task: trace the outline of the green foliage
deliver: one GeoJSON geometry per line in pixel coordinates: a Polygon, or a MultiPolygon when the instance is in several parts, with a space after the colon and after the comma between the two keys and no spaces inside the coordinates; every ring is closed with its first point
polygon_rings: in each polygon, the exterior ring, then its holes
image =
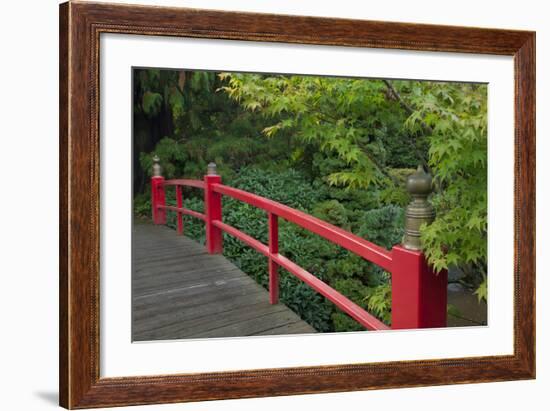
{"type": "Polygon", "coordinates": [[[312,215],[318,218],[328,222],[342,228],[349,230],[350,228],[350,224],[347,211],[343,204],[337,200],[333,199],[325,201],[319,203],[313,208],[312,215]]]}
{"type": "MultiPolygon", "coordinates": [[[[406,178],[420,164],[428,165],[434,178],[434,193],[431,199],[437,212],[436,222],[422,228],[422,241],[431,264],[438,270],[459,267],[480,300],[487,298],[487,85],[415,81],[393,81],[278,75],[154,70],[135,70],[134,118],[144,117],[151,124],[168,120],[171,125],[135,162],[144,175],[150,175],[153,154],[159,155],[166,178],[201,178],[209,161],[215,161],[225,184],[240,188],[304,211],[389,249],[403,238],[404,208],[411,201],[405,189],[406,178]]],[[[391,279],[382,269],[296,226],[281,219],[279,233],[282,253],[388,324],[391,318],[391,279]]],[[[319,331],[362,330],[357,323],[289,273],[280,270],[280,299],[319,331]]],[[[224,221],[265,243],[267,239],[266,214],[262,211],[232,199],[224,198],[224,221]]],[[[267,288],[267,265],[264,257],[230,236],[224,235],[224,255],[267,288]]],[[[145,183],[135,196],[134,210],[137,215],[150,215],[149,187],[145,183]]],[[[204,227],[201,221],[185,215],[185,234],[204,243],[204,227]]],[[[186,190],[186,206],[200,211],[203,206],[200,191],[186,190]]],[[[169,212],[169,225],[175,226],[175,216],[169,212]]]]}
{"type": "Polygon", "coordinates": [[[325,176],[327,183],[352,188],[367,188],[373,184],[381,187],[381,201],[392,204],[405,205],[408,199],[398,178],[387,169],[388,158],[396,158],[404,146],[408,148],[408,155],[427,149],[429,155],[417,155],[415,160],[422,163],[427,161],[434,175],[437,191],[432,200],[438,212],[436,222],[423,230],[423,241],[429,260],[437,270],[459,265],[486,266],[487,184],[487,96],[486,85],[419,81],[396,81],[392,83],[374,80],[370,81],[348,79],[295,76],[264,76],[253,74],[224,74],[229,83],[222,88],[228,95],[246,108],[272,120],[273,124],[262,130],[269,138],[290,133],[304,144],[313,145],[326,156],[334,154],[341,163],[339,169],[325,176]]]}
{"type": "Polygon", "coordinates": [[[148,91],[143,94],[143,98],[142,103],[143,110],[149,117],[153,117],[157,115],[160,111],[163,100],[161,94],[148,91]]]}
{"type": "MultiPolygon", "coordinates": [[[[184,234],[202,244],[205,244],[205,230],[204,223],[191,216],[185,215],[183,216],[184,228],[184,234]]],[[[192,189],[186,188],[183,193],[184,197],[184,206],[189,209],[203,213],[204,211],[204,203],[202,197],[197,196],[197,189],[191,188],[192,189]]],[[[175,230],[177,226],[177,217],[175,212],[167,212],[167,225],[175,230]]],[[[176,206],[175,194],[174,190],[171,190],[166,193],[166,204],[172,206],[176,206]]]]}
{"type": "Polygon", "coordinates": [[[451,304],[447,304],[447,313],[452,316],[459,318],[463,317],[461,312],[455,305],[451,304]]]}
{"type": "Polygon", "coordinates": [[[183,145],[177,141],[169,137],[165,137],[156,145],[154,151],[150,153],[140,153],[140,163],[147,176],[151,177],[153,162],[153,158],[155,155],[159,157],[164,176],[169,179],[178,177],[182,175],[188,155],[183,145]]]}
{"type": "Polygon", "coordinates": [[[401,242],[404,231],[404,212],[402,208],[394,205],[388,205],[380,208],[366,211],[363,216],[361,225],[357,234],[376,244],[389,249],[394,245],[401,242]]]}
{"type": "MultiPolygon", "coordinates": [[[[236,170],[247,165],[272,164],[279,159],[278,168],[284,167],[288,145],[288,141],[269,142],[260,134],[265,125],[262,119],[244,109],[237,103],[228,98],[226,94],[218,90],[223,81],[213,72],[164,70],[135,70],[134,81],[135,118],[142,114],[153,124],[166,122],[170,123],[170,133],[160,135],[158,141],[169,140],[154,149],[167,173],[175,172],[179,177],[201,177],[210,161],[215,161],[220,172],[227,176],[234,174],[236,170]]],[[[144,171],[149,172],[150,155],[149,158],[141,158],[140,163],[144,171]]]]}
{"type": "Polygon", "coordinates": [[[404,169],[397,168],[393,169],[389,169],[388,172],[392,180],[392,184],[389,184],[380,190],[380,200],[385,204],[393,204],[405,207],[410,201],[410,196],[406,190],[406,180],[409,175],[415,172],[415,170],[406,168],[404,169]]]}
{"type": "Polygon", "coordinates": [[[136,195],[133,200],[134,214],[138,216],[149,217],[151,214],[151,202],[150,191],[148,190],[147,192],[136,195]]]}
{"type": "Polygon", "coordinates": [[[384,283],[377,286],[369,288],[365,298],[366,298],[368,310],[375,315],[383,320],[387,324],[391,324],[391,284],[387,283],[384,283]]]}
{"type": "Polygon", "coordinates": [[[478,301],[479,302],[483,301],[481,300],[487,301],[487,278],[484,274],[482,281],[476,290],[475,293],[477,295],[478,301]]]}
{"type": "Polygon", "coordinates": [[[357,331],[364,331],[364,328],[354,320],[352,318],[341,312],[333,312],[331,319],[334,325],[334,332],[357,331]]]}
{"type": "Polygon", "coordinates": [[[437,212],[437,218],[435,222],[422,230],[422,239],[427,256],[437,271],[455,265],[465,266],[472,265],[486,267],[487,255],[487,85],[473,84],[431,83],[417,82],[408,90],[408,94],[417,109],[406,122],[410,128],[427,127],[430,132],[429,163],[435,178],[437,190],[432,199],[437,212]]]}
{"type": "Polygon", "coordinates": [[[222,88],[230,97],[252,112],[257,112],[266,118],[271,119],[272,124],[263,129],[263,133],[268,137],[291,135],[305,145],[312,145],[318,150],[326,155],[336,155],[344,164],[343,168],[325,177],[330,184],[356,188],[367,188],[370,184],[383,185],[388,178],[384,165],[391,156],[385,143],[389,136],[402,135],[404,131],[402,127],[405,117],[398,103],[386,98],[386,86],[382,81],[374,80],[331,78],[300,76],[241,74],[225,74],[221,77],[229,80],[228,85],[222,88]]]}
{"type": "Polygon", "coordinates": [[[139,69],[134,71],[134,113],[144,113],[150,119],[159,115],[163,107],[168,107],[174,102],[173,97],[177,92],[176,82],[178,75],[178,71],[153,69],[143,70],[139,69]]]}
{"type": "Polygon", "coordinates": [[[305,177],[297,171],[292,169],[288,169],[283,172],[279,172],[249,167],[244,167],[239,172],[238,176],[229,182],[233,186],[282,203],[290,207],[302,210],[309,210],[310,207],[321,199],[319,191],[310,185],[305,177]]]}

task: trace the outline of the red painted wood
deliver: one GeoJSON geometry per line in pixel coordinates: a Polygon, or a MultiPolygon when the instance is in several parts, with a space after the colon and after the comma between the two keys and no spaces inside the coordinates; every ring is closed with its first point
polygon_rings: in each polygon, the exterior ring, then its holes
{"type": "Polygon", "coordinates": [[[436,328],[446,326],[447,307],[447,272],[434,273],[428,265],[422,252],[409,250],[401,246],[395,246],[392,250],[393,263],[392,276],[392,329],[436,328]]]}
{"type": "Polygon", "coordinates": [[[222,230],[243,242],[257,251],[266,256],[269,257],[269,247],[261,242],[239,230],[218,220],[213,221],[214,226],[222,230]]]}
{"type": "Polygon", "coordinates": [[[182,213],[186,215],[192,216],[201,220],[204,221],[206,220],[206,216],[204,214],[197,212],[193,210],[187,209],[183,208],[185,209],[182,209],[182,213]]]}
{"type": "Polygon", "coordinates": [[[269,269],[269,282],[270,304],[277,304],[279,297],[279,283],[278,266],[275,260],[271,256],[279,253],[278,232],[278,219],[277,215],[268,212],[268,225],[269,235],[268,242],[270,257],[268,261],[269,269]]]}
{"type": "Polygon", "coordinates": [[[325,238],[380,266],[392,273],[392,329],[401,329],[440,327],[446,326],[447,282],[447,272],[433,273],[421,252],[408,250],[400,246],[395,246],[391,252],[342,229],[309,215],[279,203],[245,191],[222,185],[220,175],[206,175],[203,181],[182,179],[165,181],[159,176],[153,184],[153,197],[154,221],[158,224],[164,224],[166,220],[165,210],[177,211],[180,218],[182,214],[191,215],[205,221],[207,249],[209,253],[221,253],[223,249],[222,240],[222,231],[226,232],[268,257],[269,277],[270,303],[274,304],[278,302],[278,268],[281,266],[320,293],[365,327],[372,330],[389,329],[386,325],[310,273],[279,254],[278,233],[278,217],[281,217],[325,238]],[[264,210],[268,212],[269,244],[266,245],[237,229],[222,222],[221,196],[226,195],[264,210]],[[183,185],[205,189],[205,215],[182,207],[183,200],[179,200],[177,207],[165,206],[164,185],[175,185],[177,198],[180,199],[183,185]]]}
{"type": "Polygon", "coordinates": [[[294,275],[331,301],[339,308],[369,330],[388,330],[390,328],[382,322],[359,306],[304,269],[280,254],[275,254],[272,258],[282,267],[294,275]]]}
{"type": "Polygon", "coordinates": [[[199,219],[205,221],[206,217],[204,214],[197,212],[196,211],[184,208],[180,208],[173,206],[159,206],[159,208],[164,209],[168,211],[180,212],[185,215],[189,215],[199,219]]]}
{"type": "Polygon", "coordinates": [[[223,194],[247,203],[283,218],[298,225],[335,243],[372,262],[389,271],[392,269],[392,257],[389,251],[366,240],[333,225],[302,212],[274,201],[249,193],[245,191],[219,184],[214,184],[212,188],[217,193],[223,194]]]}
{"type": "Polygon", "coordinates": [[[222,220],[222,208],[221,195],[212,189],[213,185],[221,183],[221,177],[218,175],[206,175],[204,178],[204,198],[206,221],[206,245],[208,253],[213,254],[217,254],[222,253],[223,247],[222,240],[223,242],[222,232],[220,228],[217,227],[212,223],[216,220],[222,220]]]}
{"type": "Polygon", "coordinates": [[[278,266],[279,265],[303,281],[332,302],[339,308],[368,329],[375,330],[389,329],[390,328],[347,298],[316,277],[312,274],[300,267],[285,257],[277,253],[270,253],[269,247],[257,240],[237,229],[220,221],[214,221],[213,224],[229,234],[237,238],[269,258],[278,266]]]}
{"type": "Polygon", "coordinates": [[[154,176],[151,180],[151,185],[152,193],[151,191],[152,211],[153,224],[166,224],[166,211],[161,207],[165,205],[165,198],[164,181],[164,177],[160,176],[154,176]]]}
{"type": "Polygon", "coordinates": [[[182,185],[177,185],[176,188],[176,202],[178,210],[177,213],[177,233],[180,235],[184,234],[183,233],[183,215],[181,211],[180,211],[183,207],[182,189],[182,185]]]}
{"type": "Polygon", "coordinates": [[[166,180],[164,183],[165,186],[171,185],[180,186],[186,186],[199,188],[204,189],[205,184],[204,181],[199,180],[185,179],[173,179],[171,180],[166,180]]]}

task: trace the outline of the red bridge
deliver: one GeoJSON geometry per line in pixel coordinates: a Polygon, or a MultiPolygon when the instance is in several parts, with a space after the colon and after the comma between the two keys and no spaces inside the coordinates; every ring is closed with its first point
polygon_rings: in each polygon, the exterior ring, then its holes
{"type": "Polygon", "coordinates": [[[388,250],[340,228],[305,213],[266,198],[222,184],[221,177],[217,175],[215,165],[210,163],[208,173],[202,181],[182,179],[166,180],[160,174],[160,167],[157,161],[152,179],[152,211],[154,224],[160,225],[165,224],[167,211],[175,212],[177,216],[177,234],[184,234],[183,215],[188,215],[204,221],[206,230],[206,252],[210,255],[223,253],[223,232],[233,236],[262,254],[268,259],[269,275],[269,304],[278,305],[279,280],[278,269],[283,268],[326,298],[368,330],[386,330],[390,328],[374,316],[315,276],[279,253],[278,220],[282,218],[324,238],[379,266],[391,274],[392,300],[392,329],[408,329],[446,326],[447,288],[447,272],[433,273],[419,247],[419,224],[431,216],[431,208],[426,200],[431,188],[431,180],[426,180],[426,174],[421,170],[409,177],[408,187],[414,199],[407,209],[407,219],[404,243],[388,250]],[[223,223],[222,199],[224,195],[266,211],[269,230],[268,244],[263,243],[234,227],[223,223]],[[192,187],[204,190],[205,214],[183,207],[183,187],[192,187]],[[166,190],[167,186],[175,186],[176,206],[166,206],[166,190]]]}

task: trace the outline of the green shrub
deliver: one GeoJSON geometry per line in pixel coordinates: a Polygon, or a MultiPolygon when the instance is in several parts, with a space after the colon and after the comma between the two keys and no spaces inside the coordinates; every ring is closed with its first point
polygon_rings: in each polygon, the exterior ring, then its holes
{"type": "Polygon", "coordinates": [[[332,199],[316,204],[313,210],[312,215],[318,218],[345,229],[348,230],[350,229],[350,223],[348,218],[348,214],[346,208],[337,200],[332,199]]]}

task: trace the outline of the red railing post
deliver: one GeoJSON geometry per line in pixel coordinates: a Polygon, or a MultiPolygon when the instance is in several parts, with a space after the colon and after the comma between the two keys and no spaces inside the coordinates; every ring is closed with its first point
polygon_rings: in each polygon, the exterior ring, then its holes
{"type": "Polygon", "coordinates": [[[392,251],[393,264],[392,277],[392,329],[436,328],[446,326],[447,299],[447,271],[436,273],[428,266],[424,254],[420,251],[407,249],[402,246],[395,246],[392,251]]]}
{"type": "Polygon", "coordinates": [[[209,163],[208,168],[207,175],[204,176],[205,187],[204,188],[205,221],[206,235],[206,245],[208,253],[213,254],[218,254],[223,252],[223,242],[222,231],[217,227],[212,223],[217,220],[222,221],[222,209],[221,194],[217,193],[212,190],[212,184],[221,183],[221,177],[217,175],[216,166],[214,163],[209,163]]]}
{"type": "Polygon", "coordinates": [[[417,172],[408,177],[407,188],[413,200],[406,209],[405,235],[402,244],[392,248],[392,329],[407,329],[445,327],[447,314],[447,272],[443,271],[438,273],[434,272],[427,262],[426,258],[421,250],[420,227],[423,223],[431,223],[435,217],[433,208],[427,199],[431,191],[431,176],[425,172],[420,165],[417,172]]]}
{"type": "Polygon", "coordinates": [[[151,187],[152,191],[151,193],[152,215],[153,220],[154,224],[166,224],[166,210],[159,207],[160,206],[165,206],[165,199],[164,178],[161,174],[161,168],[158,156],[154,156],[153,161],[153,175],[151,179],[151,187]]]}
{"type": "Polygon", "coordinates": [[[279,292],[278,265],[271,256],[279,253],[278,234],[278,216],[272,213],[268,213],[268,217],[269,239],[268,244],[270,256],[268,260],[269,268],[269,284],[270,304],[278,304],[279,292]]]}
{"type": "MultiPolygon", "coordinates": [[[[183,207],[182,186],[178,185],[176,185],[176,205],[178,209],[184,208],[183,207]]],[[[177,233],[181,235],[183,234],[183,214],[180,210],[177,213],[177,233]]]]}

